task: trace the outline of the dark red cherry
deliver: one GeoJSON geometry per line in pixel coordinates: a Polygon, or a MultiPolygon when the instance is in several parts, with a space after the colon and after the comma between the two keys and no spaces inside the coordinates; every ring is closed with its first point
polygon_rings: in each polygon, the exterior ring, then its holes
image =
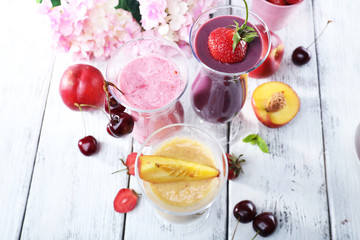
{"type": "Polygon", "coordinates": [[[306,48],[302,46],[300,46],[295,49],[292,54],[292,60],[294,64],[300,66],[305,64],[309,62],[311,58],[311,52],[306,48]]]}
{"type": "Polygon", "coordinates": [[[235,218],[239,221],[243,223],[247,223],[253,221],[256,215],[257,211],[255,206],[253,202],[248,200],[244,200],[236,204],[233,210],[233,214],[235,218]]]}
{"type": "Polygon", "coordinates": [[[78,141],[78,146],[80,150],[85,156],[89,156],[93,154],[97,151],[97,142],[95,138],[92,136],[90,135],[83,138],[78,141]]]}
{"type": "Polygon", "coordinates": [[[124,112],[122,112],[117,115],[113,114],[112,113],[111,119],[107,126],[107,132],[111,135],[115,137],[121,137],[132,132],[134,125],[134,121],[132,117],[128,114],[124,112]]]}
{"type": "Polygon", "coordinates": [[[104,107],[105,105],[105,110],[108,114],[109,112],[109,106],[110,104],[110,109],[111,113],[117,114],[118,113],[123,112],[125,111],[125,107],[118,102],[110,92],[109,93],[109,102],[106,97],[105,100],[105,102],[104,107]]]}
{"type": "Polygon", "coordinates": [[[272,234],[275,230],[277,226],[277,220],[273,213],[269,212],[264,212],[255,217],[255,218],[253,221],[253,228],[257,233],[258,234],[264,237],[266,237],[272,234]]]}

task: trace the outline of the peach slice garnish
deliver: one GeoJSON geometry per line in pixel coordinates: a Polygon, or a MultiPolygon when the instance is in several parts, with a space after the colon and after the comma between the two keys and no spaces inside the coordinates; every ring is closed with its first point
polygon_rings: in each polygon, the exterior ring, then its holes
{"type": "Polygon", "coordinates": [[[260,122],[261,122],[266,126],[272,128],[277,128],[283,126],[294,118],[298,112],[300,107],[300,101],[298,96],[294,90],[288,85],[284,83],[275,81],[265,83],[257,87],[254,91],[252,97],[252,106],[256,116],[260,122]]]}
{"type": "Polygon", "coordinates": [[[210,166],[198,163],[173,158],[149,155],[144,155],[139,157],[139,161],[138,165],[139,169],[139,174],[140,178],[146,181],[154,183],[163,183],[185,181],[193,181],[206,179],[215,177],[219,176],[219,170],[210,166]]]}

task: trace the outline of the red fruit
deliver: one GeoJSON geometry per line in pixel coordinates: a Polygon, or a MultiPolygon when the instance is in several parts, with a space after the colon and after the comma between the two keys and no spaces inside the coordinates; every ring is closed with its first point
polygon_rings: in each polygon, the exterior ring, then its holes
{"type": "Polygon", "coordinates": [[[121,213],[125,213],[129,212],[134,209],[137,203],[138,195],[135,191],[131,189],[127,189],[123,188],[124,189],[120,189],[120,190],[116,196],[113,203],[115,211],[121,213]]]}
{"type": "Polygon", "coordinates": [[[278,5],[286,5],[286,4],[285,0],[267,0],[268,2],[278,5]]]}
{"type": "MultiPolygon", "coordinates": [[[[67,68],[61,78],[60,83],[59,89],[61,97],[66,106],[73,110],[77,111],[80,109],[74,105],[75,103],[79,104],[83,104],[94,105],[100,107],[104,104],[105,93],[103,90],[103,86],[104,78],[101,73],[98,69],[92,66],[84,64],[77,64],[71,66],[67,68]]],[[[87,107],[83,107],[83,110],[89,110],[95,108],[87,107]]]]}
{"type": "Polygon", "coordinates": [[[117,115],[111,114],[111,119],[107,126],[107,131],[111,136],[116,137],[121,137],[132,132],[133,130],[134,125],[134,121],[132,117],[128,114],[124,112],[121,112],[117,115]]]}
{"type": "Polygon", "coordinates": [[[128,174],[134,176],[135,174],[135,162],[137,154],[138,153],[135,152],[131,153],[127,156],[126,163],[122,160],[124,165],[126,166],[128,170],[128,174]]]}
{"type": "MultiPolygon", "coordinates": [[[[271,49],[268,56],[267,57],[263,63],[257,68],[249,73],[249,77],[254,78],[260,79],[261,78],[266,78],[271,76],[279,69],[284,53],[284,45],[282,41],[278,35],[271,31],[270,30],[271,38],[271,49]]],[[[267,39],[265,35],[263,39],[267,39]]],[[[263,48],[267,50],[267,45],[266,48],[263,48]]]]}
{"type": "Polygon", "coordinates": [[[109,112],[109,104],[110,106],[110,110],[112,114],[115,114],[126,111],[125,110],[125,107],[118,102],[110,92],[109,93],[109,99],[108,101],[105,97],[105,102],[104,104],[105,110],[108,114],[109,112]]]}
{"type": "Polygon", "coordinates": [[[227,158],[228,162],[228,180],[230,180],[236,178],[239,174],[240,172],[244,173],[243,172],[241,165],[241,164],[247,160],[243,159],[239,159],[244,155],[242,154],[241,154],[237,157],[234,156],[234,155],[226,153],[227,158]]]}
{"type": "Polygon", "coordinates": [[[233,37],[236,29],[232,29],[223,27],[215,29],[211,32],[208,38],[208,46],[211,54],[214,59],[223,63],[234,63],[241,62],[245,58],[247,50],[247,43],[241,39],[234,52],[233,49],[233,37]]]}
{"type": "Polygon", "coordinates": [[[89,156],[93,154],[97,151],[97,142],[95,138],[92,136],[90,135],[83,138],[78,141],[78,146],[80,150],[85,156],[89,156]]]}
{"type": "Polygon", "coordinates": [[[286,0],[286,3],[289,5],[300,3],[302,0],[286,0]]]}

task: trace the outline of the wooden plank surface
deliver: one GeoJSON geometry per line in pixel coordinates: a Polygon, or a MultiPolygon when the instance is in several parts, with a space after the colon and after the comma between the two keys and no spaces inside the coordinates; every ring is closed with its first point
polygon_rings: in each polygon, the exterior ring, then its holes
{"type": "MultiPolygon", "coordinates": [[[[359,49],[360,35],[356,30],[360,17],[357,12],[360,7],[358,2],[341,3],[334,0],[324,1],[305,1],[287,26],[277,33],[285,43],[285,55],[279,70],[272,78],[260,80],[249,79],[248,99],[240,115],[240,133],[235,140],[227,142],[227,126],[221,126],[210,132],[220,139],[224,148],[236,154],[243,153],[247,161],[244,166],[245,174],[232,181],[214,204],[208,220],[194,232],[181,233],[177,227],[158,222],[149,203],[141,197],[135,210],[125,215],[116,213],[113,209],[113,200],[119,189],[125,187],[138,188],[135,178],[122,173],[110,175],[114,171],[123,167],[118,158],[125,158],[132,150],[137,151],[140,146],[129,137],[116,139],[109,136],[105,129],[108,119],[99,111],[84,113],[87,126],[87,133],[95,136],[100,144],[100,151],[92,157],[82,156],[77,147],[77,141],[84,136],[81,113],[69,110],[62,102],[58,90],[60,78],[66,67],[73,63],[69,56],[58,54],[55,62],[55,53],[50,49],[51,36],[43,20],[35,11],[35,1],[7,2],[4,8],[0,8],[0,27],[4,34],[1,39],[0,70],[3,76],[0,85],[0,194],[0,239],[214,239],[231,239],[236,222],[232,214],[234,204],[247,198],[255,203],[259,211],[274,211],[279,221],[278,229],[269,239],[360,239],[360,207],[359,203],[360,163],[354,148],[354,132],[360,121],[357,92],[360,88],[359,49]],[[251,95],[256,86],[271,80],[286,82],[297,92],[301,101],[300,111],[293,121],[279,129],[268,129],[255,118],[250,102],[251,95]],[[292,50],[301,45],[306,47],[321,30],[328,19],[334,20],[321,39],[309,49],[313,54],[310,63],[301,67],[294,66],[290,58],[292,50]],[[270,154],[264,154],[254,146],[241,142],[242,138],[251,133],[259,133],[269,144],[270,154]]],[[[254,234],[251,224],[240,224],[234,239],[251,239],[254,234]]],[[[190,123],[193,115],[188,90],[182,100],[187,115],[185,120],[190,123]]],[[[90,62],[104,73],[106,62],[90,62]]],[[[189,78],[194,78],[196,61],[190,58],[191,73],[189,78]]],[[[242,0],[231,0],[232,4],[243,5],[242,0]]],[[[220,5],[229,2],[221,0],[220,5]]],[[[206,127],[197,121],[196,125],[206,127]]]]}
{"type": "MultiPolygon", "coordinates": [[[[241,114],[243,124],[239,141],[230,144],[230,151],[238,154],[243,153],[247,161],[244,167],[245,174],[239,178],[229,183],[229,212],[231,213],[236,203],[242,200],[248,199],[253,201],[257,207],[258,213],[269,211],[275,213],[278,219],[278,230],[267,239],[329,239],[329,227],[326,188],[322,142],[322,129],[318,91],[316,57],[304,67],[297,67],[291,61],[291,51],[304,42],[311,42],[313,37],[312,8],[310,1],[305,1],[286,27],[277,33],[283,41],[285,46],[285,54],[279,70],[270,78],[261,80],[249,79],[249,93],[246,105],[241,114]],[[280,81],[289,85],[298,93],[301,103],[300,110],[297,116],[288,124],[278,129],[267,128],[258,121],[251,106],[251,96],[254,88],[267,81],[280,81]],[[259,133],[269,145],[270,154],[264,154],[257,147],[240,141],[250,133],[259,133]],[[310,33],[299,35],[300,31],[310,33]],[[309,19],[305,23],[303,19],[309,19]]],[[[255,234],[251,224],[239,224],[236,237],[240,239],[251,239],[255,234]]],[[[236,220],[233,215],[229,213],[229,232],[234,231],[236,220]]]]}
{"type": "MultiPolygon", "coordinates": [[[[110,136],[106,131],[107,117],[100,111],[84,113],[88,135],[93,135],[100,144],[99,152],[93,156],[87,158],[81,154],[77,146],[78,140],[84,136],[84,132],[81,114],[67,108],[62,102],[59,92],[59,82],[63,72],[72,62],[67,56],[59,56],[55,64],[43,126],[37,154],[35,166],[23,229],[22,239],[46,239],[50,238],[61,239],[73,238],[82,239],[116,239],[122,237],[123,215],[117,214],[113,209],[113,201],[119,189],[127,186],[128,178],[126,174],[110,175],[113,171],[123,168],[119,158],[125,158],[131,150],[132,138],[129,136],[125,138],[117,139],[110,136]]],[[[91,62],[91,64],[104,71],[106,65],[105,62],[91,62]]]]}
{"type": "Polygon", "coordinates": [[[359,27],[360,18],[358,11],[360,7],[360,1],[350,1],[345,4],[333,0],[328,2],[314,1],[314,13],[316,34],[320,33],[326,21],[330,19],[334,21],[328,28],[316,46],[312,51],[318,59],[319,76],[322,111],[327,180],[329,192],[329,199],[331,230],[333,239],[360,239],[360,211],[359,196],[360,174],[360,162],[356,155],[354,144],[354,137],[356,128],[360,121],[359,95],[360,85],[359,77],[360,73],[360,44],[360,34],[355,29],[359,27]],[[343,36],[340,42],[337,41],[338,36],[343,36]]]}
{"type": "Polygon", "coordinates": [[[0,87],[0,194],[0,239],[15,239],[19,237],[22,225],[23,218],[37,147],[38,141],[41,131],[42,122],[52,70],[52,66],[55,56],[49,45],[51,38],[43,23],[43,19],[36,14],[34,6],[36,2],[26,1],[22,2],[12,1],[4,4],[0,9],[0,22],[1,36],[0,47],[1,51],[0,58],[0,70],[1,74],[0,87]]]}

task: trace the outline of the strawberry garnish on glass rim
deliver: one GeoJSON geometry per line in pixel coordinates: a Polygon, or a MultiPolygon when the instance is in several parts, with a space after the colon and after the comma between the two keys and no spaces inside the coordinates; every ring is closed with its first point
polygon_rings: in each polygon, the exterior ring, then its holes
{"type": "Polygon", "coordinates": [[[248,44],[255,39],[258,35],[255,29],[247,25],[248,19],[248,6],[245,0],[244,0],[246,11],[246,17],[244,22],[240,28],[238,22],[234,21],[235,24],[227,27],[223,27],[213,30],[210,34],[208,38],[208,46],[211,54],[214,59],[223,63],[234,63],[241,62],[245,58],[247,50],[248,44]]]}

